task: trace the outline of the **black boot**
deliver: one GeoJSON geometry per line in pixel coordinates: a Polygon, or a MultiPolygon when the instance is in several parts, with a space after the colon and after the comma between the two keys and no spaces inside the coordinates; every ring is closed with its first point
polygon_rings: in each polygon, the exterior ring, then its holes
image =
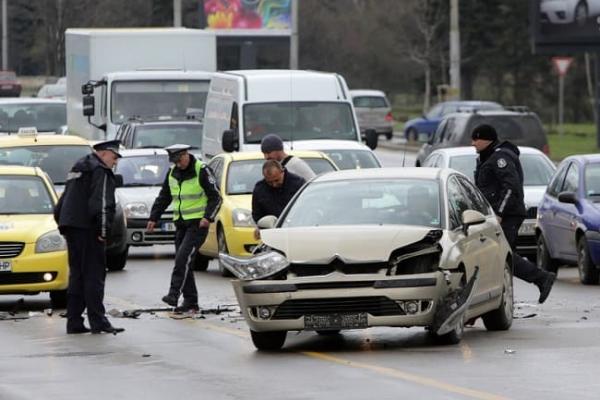
{"type": "Polygon", "coordinates": [[[536,284],[540,291],[539,300],[538,300],[540,304],[544,303],[548,297],[552,288],[556,278],[556,274],[553,272],[548,272],[540,282],[536,284]]]}

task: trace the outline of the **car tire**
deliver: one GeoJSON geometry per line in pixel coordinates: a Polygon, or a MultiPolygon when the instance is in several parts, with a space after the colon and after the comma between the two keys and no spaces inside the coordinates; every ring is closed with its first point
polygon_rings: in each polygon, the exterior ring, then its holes
{"type": "Polygon", "coordinates": [[[67,304],[67,290],[65,289],[66,290],[61,290],[53,291],[49,293],[51,302],[52,308],[57,309],[62,309],[66,308],[67,304]]]}
{"type": "Polygon", "coordinates": [[[324,336],[334,336],[340,334],[341,330],[318,330],[315,332],[319,335],[324,336]]]}
{"type": "Polygon", "coordinates": [[[599,282],[600,272],[593,263],[590,256],[587,241],[585,237],[581,237],[577,243],[577,264],[581,283],[587,285],[597,285],[599,282]]]}
{"type": "MultiPolygon", "coordinates": [[[[217,229],[217,239],[218,249],[219,253],[229,254],[226,240],[223,229],[220,225],[217,229]]],[[[224,265],[219,258],[218,262],[218,266],[221,276],[226,277],[232,277],[232,274],[224,265]]]]}
{"type": "Polygon", "coordinates": [[[432,338],[435,344],[442,345],[454,345],[460,343],[463,337],[464,333],[464,318],[462,318],[457,325],[453,330],[445,334],[441,335],[436,334],[433,330],[429,331],[432,338]]]}
{"type": "Polygon", "coordinates": [[[193,267],[194,271],[198,271],[202,272],[207,270],[210,262],[211,258],[203,255],[199,253],[197,253],[194,261],[194,265],[193,267]]]}
{"type": "Polygon", "coordinates": [[[407,130],[406,138],[409,142],[411,139],[417,142],[419,134],[417,130],[415,128],[411,128],[407,130]]]}
{"type": "Polygon", "coordinates": [[[258,350],[265,351],[275,351],[281,349],[286,339],[287,331],[256,332],[257,331],[250,330],[252,341],[255,346],[258,350]]]}
{"type": "Polygon", "coordinates": [[[123,252],[115,254],[107,254],[106,257],[107,271],[119,271],[124,269],[126,265],[127,258],[128,256],[129,246],[126,246],[123,252]]]}
{"type": "Polygon", "coordinates": [[[513,278],[512,267],[507,261],[504,270],[502,300],[499,308],[482,315],[483,323],[487,330],[492,331],[497,331],[508,330],[511,326],[513,321],[514,301],[513,278]]]}
{"type": "Polygon", "coordinates": [[[537,244],[536,265],[540,268],[545,270],[551,272],[557,273],[559,266],[559,262],[551,257],[544,238],[542,233],[538,237],[537,244]]]}

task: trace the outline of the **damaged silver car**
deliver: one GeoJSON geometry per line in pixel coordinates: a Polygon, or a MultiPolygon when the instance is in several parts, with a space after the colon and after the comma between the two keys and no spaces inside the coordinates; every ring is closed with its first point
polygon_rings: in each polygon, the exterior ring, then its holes
{"type": "Polygon", "coordinates": [[[510,329],[513,312],[512,254],[492,209],[478,190],[463,176],[450,169],[418,168],[393,169],[337,171],[320,176],[306,185],[292,200],[279,219],[268,215],[259,221],[263,243],[260,253],[250,258],[239,258],[221,254],[221,261],[238,279],[233,281],[233,286],[256,347],[260,350],[276,350],[283,346],[288,331],[310,330],[322,334],[336,333],[342,330],[384,326],[405,327],[424,326],[438,342],[453,344],[461,341],[465,321],[481,316],[488,331],[510,329]]]}

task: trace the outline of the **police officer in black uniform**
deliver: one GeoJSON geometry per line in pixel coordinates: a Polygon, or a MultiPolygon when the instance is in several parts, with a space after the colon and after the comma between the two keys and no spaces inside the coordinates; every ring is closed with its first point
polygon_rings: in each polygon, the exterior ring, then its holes
{"type": "Polygon", "coordinates": [[[67,307],[67,334],[75,334],[91,332],[84,324],[82,313],[87,307],[87,314],[92,334],[104,332],[116,334],[125,330],[112,326],[106,317],[103,303],[106,271],[105,246],[115,213],[115,196],[116,180],[112,170],[120,157],[118,140],[97,143],[94,147],[95,152],[85,156],[76,162],[67,176],[66,187],[55,209],[54,216],[60,231],[65,237],[67,242],[70,272],[69,279],[67,307]]]}
{"type": "Polygon", "coordinates": [[[472,143],[479,155],[475,172],[475,183],[492,206],[502,227],[506,238],[513,251],[513,263],[515,276],[537,286],[540,292],[539,303],[543,303],[547,299],[556,277],[555,273],[539,269],[536,265],[521,257],[516,252],[516,242],[519,228],[526,216],[523,189],[523,173],[519,158],[519,148],[507,141],[499,143],[496,130],[491,125],[479,125],[472,133],[472,143]]]}
{"type": "Polygon", "coordinates": [[[152,207],[146,230],[152,232],[161,216],[170,204],[173,203],[174,221],[176,227],[175,246],[176,250],[175,263],[172,273],[169,293],[163,297],[162,301],[173,307],[178,311],[186,311],[195,312],[199,310],[198,303],[198,295],[192,267],[199,248],[206,238],[209,226],[214,220],[221,204],[221,198],[211,169],[187,151],[192,147],[184,144],[176,144],[165,148],[169,154],[169,160],[175,164],[166,176],[159,194],[152,207]],[[183,294],[183,304],[178,307],[179,298],[183,294]]]}

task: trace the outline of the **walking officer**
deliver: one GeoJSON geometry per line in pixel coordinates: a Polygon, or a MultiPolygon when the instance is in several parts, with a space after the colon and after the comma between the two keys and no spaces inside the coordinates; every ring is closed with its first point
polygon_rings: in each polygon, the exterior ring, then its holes
{"type": "Polygon", "coordinates": [[[68,174],[65,189],[54,211],[54,217],[61,233],[66,238],[70,271],[69,278],[67,308],[67,334],[75,334],[91,332],[84,324],[82,313],[87,307],[87,315],[92,333],[106,332],[115,334],[125,330],[121,328],[113,327],[105,316],[105,308],[103,304],[106,270],[105,246],[115,214],[115,196],[116,180],[112,170],[120,157],[118,140],[99,142],[93,147],[95,152],[85,156],[77,161],[68,174]]]}
{"type": "Polygon", "coordinates": [[[176,250],[175,263],[172,273],[170,287],[168,293],[161,300],[179,311],[198,311],[198,295],[192,268],[199,249],[207,236],[209,224],[213,222],[221,203],[221,198],[216,185],[216,181],[210,169],[187,151],[192,147],[184,144],[176,144],[165,148],[169,154],[169,160],[175,164],[168,172],[159,194],[152,207],[149,220],[147,224],[147,231],[152,232],[161,216],[170,204],[173,203],[173,220],[176,227],[175,246],[176,250]],[[183,304],[178,308],[179,298],[183,294],[183,304]]]}
{"type": "Polygon", "coordinates": [[[540,292],[539,303],[543,303],[547,299],[557,275],[539,268],[534,264],[523,258],[516,253],[516,242],[519,228],[526,216],[523,189],[523,173],[519,158],[519,148],[507,141],[499,143],[496,130],[491,125],[479,125],[472,133],[472,144],[479,155],[475,172],[475,183],[492,206],[502,227],[506,238],[513,251],[513,263],[515,276],[537,286],[540,292]]]}

